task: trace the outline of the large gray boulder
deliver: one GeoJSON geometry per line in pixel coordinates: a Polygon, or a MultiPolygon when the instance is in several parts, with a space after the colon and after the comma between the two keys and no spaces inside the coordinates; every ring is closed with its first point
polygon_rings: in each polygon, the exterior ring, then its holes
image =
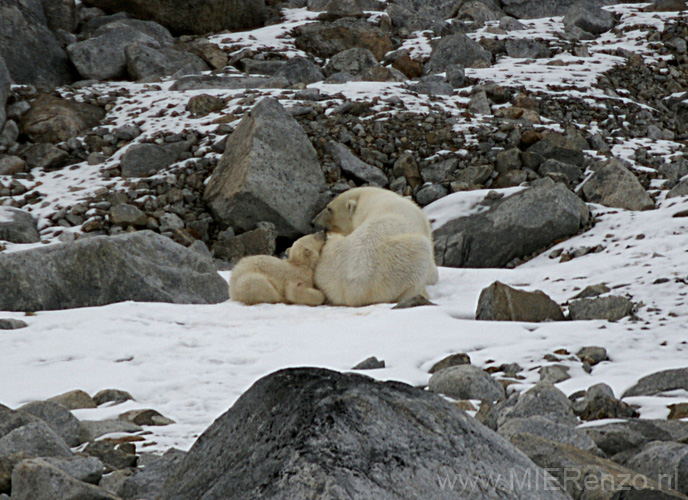
{"type": "Polygon", "coordinates": [[[142,143],[133,145],[127,149],[120,160],[121,172],[122,177],[146,177],[155,174],[161,170],[171,165],[177,160],[177,156],[172,148],[162,146],[152,143],[142,143]]]}
{"type": "Polygon", "coordinates": [[[20,427],[16,428],[0,438],[0,459],[9,461],[14,464],[21,459],[25,458],[44,457],[71,457],[72,453],[67,445],[46,423],[41,420],[36,420],[20,427]]]}
{"type": "Polygon", "coordinates": [[[17,84],[30,84],[42,88],[49,88],[69,83],[74,79],[68,57],[53,33],[48,28],[46,18],[40,0],[3,0],[0,4],[0,58],[4,59],[12,79],[17,84]]]}
{"type": "Polygon", "coordinates": [[[543,249],[557,240],[575,235],[589,220],[589,210],[581,200],[561,183],[544,182],[539,185],[508,197],[493,201],[487,211],[467,216],[460,216],[434,230],[435,256],[438,265],[453,267],[468,267],[479,268],[504,266],[515,258],[521,258],[543,249]]]}
{"type": "Polygon", "coordinates": [[[526,392],[520,394],[513,405],[505,407],[501,413],[496,417],[496,425],[498,429],[509,420],[519,418],[527,418],[535,416],[540,416],[563,425],[574,426],[578,424],[578,420],[573,411],[571,403],[564,393],[554,386],[545,382],[540,382],[526,392]]]}
{"type": "Polygon", "coordinates": [[[586,201],[601,204],[608,207],[622,208],[629,210],[646,210],[655,208],[654,201],[647,193],[633,173],[629,170],[617,159],[612,159],[603,164],[597,164],[594,168],[596,173],[583,185],[582,192],[586,201]]]}
{"type": "Polygon", "coordinates": [[[126,47],[133,43],[140,43],[156,47],[171,45],[173,39],[170,33],[163,27],[154,22],[129,19],[123,19],[114,21],[102,26],[96,30],[91,38],[71,44],[66,48],[71,60],[83,78],[87,79],[104,80],[122,78],[127,75],[127,56],[125,52],[126,47]]]}
{"type": "MultiPolygon", "coordinates": [[[[574,500],[620,500],[624,499],[653,500],[686,500],[685,496],[675,491],[666,489],[659,491],[659,486],[656,481],[606,459],[597,456],[570,445],[560,443],[527,433],[514,435],[510,441],[522,451],[538,465],[552,474],[574,500]]],[[[556,483],[549,483],[550,488],[554,488],[556,483]]]]}
{"type": "Polygon", "coordinates": [[[12,500],[75,500],[79,499],[98,500],[118,500],[118,498],[102,489],[90,484],[79,481],[49,462],[40,458],[25,460],[15,466],[12,475],[12,500]]]}
{"type": "Polygon", "coordinates": [[[340,72],[344,72],[356,76],[361,76],[368,70],[378,65],[377,59],[369,49],[355,47],[341,52],[332,57],[328,62],[325,68],[327,74],[329,75],[340,72]]]}
{"type": "Polygon", "coordinates": [[[218,275],[211,260],[155,233],[145,231],[111,237],[97,237],[79,240],[73,243],[56,245],[0,255],[0,281],[9,285],[0,296],[0,310],[20,311],[53,310],[95,306],[130,300],[135,301],[185,303],[218,303],[228,299],[228,284],[218,275]]]}
{"type": "Polygon", "coordinates": [[[386,53],[393,49],[393,44],[388,34],[364,20],[360,19],[344,18],[331,23],[312,23],[300,26],[294,30],[296,47],[318,57],[328,58],[345,50],[357,47],[370,50],[378,61],[382,60],[386,53]]]}
{"type": "Polygon", "coordinates": [[[448,68],[458,65],[465,67],[470,67],[478,63],[490,65],[492,58],[491,53],[464,34],[456,34],[441,38],[439,42],[433,48],[430,59],[425,65],[424,70],[425,74],[431,74],[445,72],[448,68]]]}
{"type": "MultiPolygon", "coordinates": [[[[98,124],[105,115],[105,111],[100,107],[89,104],[60,98],[50,95],[42,94],[31,103],[31,108],[21,117],[20,126],[23,133],[29,136],[32,141],[40,143],[56,143],[64,141],[79,134],[85,130],[98,124]]],[[[27,156],[27,163],[31,166],[42,166],[47,167],[51,162],[42,158],[52,156],[59,157],[60,153],[56,151],[49,154],[50,149],[41,148],[36,154],[37,158],[32,160],[30,156],[27,156]]]]}
{"type": "Polygon", "coordinates": [[[672,441],[672,435],[668,432],[657,425],[653,421],[641,419],[628,419],[624,421],[614,421],[602,425],[598,425],[585,428],[584,430],[595,442],[600,450],[609,456],[612,456],[625,451],[639,448],[649,442],[654,441],[672,441]]]}
{"type": "Polygon", "coordinates": [[[570,302],[569,307],[570,318],[573,320],[584,320],[605,319],[611,321],[617,321],[633,312],[633,304],[631,300],[625,297],[619,296],[606,296],[580,299],[570,302]]]}
{"type": "Polygon", "coordinates": [[[280,236],[295,237],[311,231],[310,222],[319,206],[321,193],[325,188],[324,175],[319,165],[317,155],[301,126],[288,114],[276,99],[268,98],[262,100],[244,117],[228,140],[224,154],[212,174],[205,190],[204,197],[214,215],[221,223],[233,227],[236,233],[256,229],[258,222],[270,222],[274,224],[280,236]]]}
{"type": "Polygon", "coordinates": [[[31,214],[23,210],[11,207],[0,207],[0,242],[2,240],[14,243],[34,243],[40,241],[40,236],[38,232],[36,221],[31,214]]]}
{"type": "Polygon", "coordinates": [[[158,0],[154,1],[146,0],[85,0],[84,4],[100,8],[108,12],[127,12],[140,19],[155,21],[166,27],[175,35],[188,34],[196,34],[200,35],[227,30],[242,30],[254,28],[264,25],[270,14],[264,0],[158,0]]]}
{"type": "Polygon", "coordinates": [[[310,60],[304,57],[294,57],[288,61],[276,72],[275,76],[285,78],[291,86],[300,83],[308,84],[321,81],[325,78],[322,72],[318,66],[310,60]]]}
{"type": "Polygon", "coordinates": [[[597,453],[597,446],[593,440],[583,431],[574,427],[559,423],[542,416],[533,416],[525,418],[516,418],[509,420],[498,429],[498,433],[509,440],[515,435],[526,433],[546,438],[561,443],[568,444],[577,448],[593,453],[597,453]]]}
{"type": "Polygon", "coordinates": [[[661,477],[666,478],[669,482],[663,484],[688,495],[688,445],[680,443],[656,441],[647,444],[636,454],[626,461],[626,467],[656,480],[661,477]]]}
{"type": "Polygon", "coordinates": [[[260,379],[223,415],[202,434],[162,489],[161,500],[278,499],[332,498],[389,500],[402,498],[413,499],[565,499],[569,496],[556,491],[548,491],[531,484],[530,488],[508,485],[509,477],[526,475],[549,477],[505,441],[440,397],[398,382],[381,382],[356,374],[344,374],[316,368],[298,368],[279,371],[260,379]]]}
{"type": "Polygon", "coordinates": [[[125,51],[127,72],[132,80],[148,79],[176,74],[180,75],[189,74],[196,74],[210,69],[208,65],[199,57],[191,53],[182,51],[169,47],[153,47],[143,42],[136,42],[126,46],[125,51]]]}
{"type": "Polygon", "coordinates": [[[634,396],[645,396],[658,394],[662,392],[682,389],[688,391],[688,367],[683,368],[673,369],[653,373],[639,379],[638,382],[624,392],[622,398],[634,396]]]}
{"type": "Polygon", "coordinates": [[[347,176],[351,176],[360,181],[381,187],[385,187],[388,183],[387,175],[380,169],[364,162],[354,155],[349,148],[342,144],[331,140],[326,146],[327,153],[331,156],[335,163],[342,171],[347,176]]]}
{"type": "Polygon", "coordinates": [[[77,446],[82,443],[79,437],[80,427],[79,422],[68,409],[61,405],[50,401],[36,401],[22,406],[20,410],[43,420],[52,429],[71,447],[77,446]]]}
{"type": "Polygon", "coordinates": [[[524,321],[529,322],[560,321],[564,320],[564,316],[559,305],[543,292],[539,290],[532,292],[516,289],[497,281],[482,290],[479,297],[475,319],[491,321],[524,321]]]}
{"type": "Polygon", "coordinates": [[[78,22],[77,8],[75,0],[41,0],[41,2],[46,19],[47,27],[55,33],[58,29],[71,34],[77,26],[78,22]]]}
{"type": "Polygon", "coordinates": [[[566,29],[569,30],[575,27],[593,35],[599,35],[612,29],[616,23],[616,19],[614,14],[595,5],[587,2],[581,2],[573,5],[566,13],[563,20],[566,29]]]}

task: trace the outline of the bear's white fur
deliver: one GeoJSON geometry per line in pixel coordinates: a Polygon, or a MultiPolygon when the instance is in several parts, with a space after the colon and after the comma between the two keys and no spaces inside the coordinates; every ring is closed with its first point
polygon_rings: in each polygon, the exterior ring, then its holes
{"type": "Polygon", "coordinates": [[[261,303],[284,303],[316,306],[324,303],[325,299],[323,292],[313,288],[315,266],[319,259],[325,240],[325,236],[323,232],[305,236],[296,241],[290,249],[286,260],[271,256],[261,255],[246,257],[240,260],[232,270],[230,277],[230,298],[251,305],[261,303]]]}
{"type": "Polygon", "coordinates": [[[329,302],[337,305],[358,306],[387,302],[395,302],[420,294],[428,297],[424,286],[437,283],[438,273],[434,258],[431,228],[426,216],[419,207],[412,202],[390,191],[378,188],[365,187],[350,190],[335,198],[316,218],[313,222],[330,230],[315,273],[315,282],[317,287],[324,292],[329,302]]]}

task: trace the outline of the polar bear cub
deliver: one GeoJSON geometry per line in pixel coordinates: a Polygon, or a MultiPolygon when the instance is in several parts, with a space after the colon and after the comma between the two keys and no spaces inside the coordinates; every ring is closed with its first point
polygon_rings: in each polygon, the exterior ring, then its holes
{"type": "Polygon", "coordinates": [[[230,298],[251,305],[261,303],[284,303],[316,306],[325,302],[325,294],[313,287],[314,279],[314,271],[326,238],[324,232],[305,236],[297,240],[290,249],[286,260],[271,256],[263,255],[251,256],[242,258],[232,270],[230,277],[230,298]]]}
{"type": "Polygon", "coordinates": [[[322,251],[315,273],[315,285],[324,292],[329,302],[337,305],[358,306],[386,302],[396,302],[419,294],[427,296],[424,286],[436,283],[438,279],[438,271],[435,263],[431,229],[428,219],[419,207],[412,202],[388,190],[370,187],[352,189],[338,196],[315,218],[314,223],[329,230],[327,242],[322,251]]]}

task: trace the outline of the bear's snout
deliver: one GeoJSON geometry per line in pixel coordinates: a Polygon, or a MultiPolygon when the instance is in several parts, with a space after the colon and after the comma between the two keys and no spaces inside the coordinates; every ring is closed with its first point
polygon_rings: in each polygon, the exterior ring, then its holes
{"type": "Polygon", "coordinates": [[[327,208],[325,208],[312,220],[312,224],[317,228],[328,229],[330,222],[330,214],[327,208]]]}

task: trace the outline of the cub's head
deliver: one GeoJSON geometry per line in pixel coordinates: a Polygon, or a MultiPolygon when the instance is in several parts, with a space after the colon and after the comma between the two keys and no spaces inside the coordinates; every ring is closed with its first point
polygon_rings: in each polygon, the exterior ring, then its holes
{"type": "Polygon", "coordinates": [[[304,236],[296,240],[288,252],[288,260],[293,263],[299,265],[305,265],[311,267],[315,267],[319,260],[321,251],[326,241],[326,235],[324,231],[313,234],[304,236]]]}
{"type": "Polygon", "coordinates": [[[341,194],[335,198],[317,215],[313,221],[314,225],[324,228],[331,232],[347,235],[354,231],[353,219],[361,193],[360,189],[352,189],[341,194]]]}

